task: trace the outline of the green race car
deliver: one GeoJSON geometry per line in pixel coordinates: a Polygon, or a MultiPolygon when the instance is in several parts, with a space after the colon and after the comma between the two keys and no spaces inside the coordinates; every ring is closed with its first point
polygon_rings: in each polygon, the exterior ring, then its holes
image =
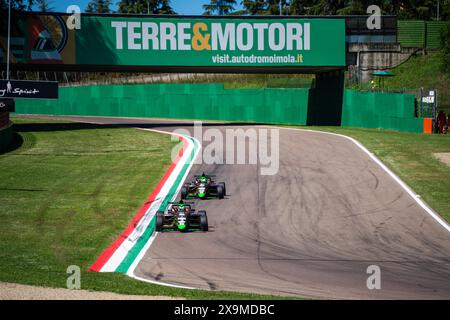
{"type": "Polygon", "coordinates": [[[191,182],[184,185],[181,190],[181,199],[193,198],[191,197],[197,198],[204,199],[212,197],[216,197],[222,200],[226,194],[226,188],[224,182],[215,183],[212,179],[213,175],[207,175],[204,173],[199,176],[194,176],[195,180],[191,182]]]}
{"type": "Polygon", "coordinates": [[[207,216],[205,211],[200,211],[196,212],[192,207],[192,203],[186,203],[181,200],[178,202],[173,202],[169,203],[168,207],[165,212],[159,211],[156,216],[156,225],[155,229],[160,232],[166,230],[177,230],[182,231],[193,230],[208,231],[208,221],[207,216]]]}

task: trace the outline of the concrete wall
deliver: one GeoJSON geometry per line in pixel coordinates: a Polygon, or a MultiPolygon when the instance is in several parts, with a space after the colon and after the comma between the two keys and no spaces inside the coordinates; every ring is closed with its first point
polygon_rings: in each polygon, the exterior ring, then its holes
{"type": "Polygon", "coordinates": [[[355,55],[354,64],[349,67],[349,71],[352,72],[352,77],[359,79],[360,82],[367,82],[370,78],[371,73],[377,70],[383,70],[393,68],[403,63],[413,54],[419,50],[417,48],[403,47],[397,43],[358,43],[353,44],[349,44],[348,51],[354,55],[355,55]]]}

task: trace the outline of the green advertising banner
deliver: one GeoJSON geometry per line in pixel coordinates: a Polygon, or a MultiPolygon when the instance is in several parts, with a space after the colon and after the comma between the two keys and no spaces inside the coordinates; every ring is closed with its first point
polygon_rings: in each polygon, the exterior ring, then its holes
{"type": "Polygon", "coordinates": [[[345,21],[341,19],[209,19],[183,18],[149,18],[97,17],[87,16],[82,18],[81,29],[76,32],[76,60],[78,64],[93,64],[153,66],[198,66],[203,67],[216,66],[287,66],[291,67],[312,66],[345,66],[345,21]]]}
{"type": "MultiPolygon", "coordinates": [[[[17,64],[87,66],[95,69],[104,66],[120,67],[163,68],[167,67],[182,68],[233,68],[273,67],[292,68],[340,67],[345,66],[345,19],[311,18],[307,19],[287,18],[226,18],[167,16],[153,16],[149,17],[118,15],[81,15],[79,27],[72,28],[69,21],[73,17],[63,14],[44,14],[16,12],[13,18],[11,43],[12,47],[11,62],[17,64]]],[[[5,62],[6,29],[0,25],[0,58],[5,62]]]]}

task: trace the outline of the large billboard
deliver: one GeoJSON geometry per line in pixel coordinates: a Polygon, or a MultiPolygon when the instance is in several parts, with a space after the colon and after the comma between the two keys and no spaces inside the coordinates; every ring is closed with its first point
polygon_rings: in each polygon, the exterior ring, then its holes
{"type": "MultiPolygon", "coordinates": [[[[81,15],[80,29],[70,30],[66,25],[67,15],[57,15],[25,14],[16,16],[14,20],[12,43],[14,57],[12,62],[30,64],[56,64],[86,66],[146,67],[235,68],[281,67],[286,68],[319,67],[345,67],[345,20],[324,18],[218,18],[163,16],[158,17],[107,15],[81,15]]],[[[1,41],[3,61],[5,59],[5,38],[1,41]]]]}

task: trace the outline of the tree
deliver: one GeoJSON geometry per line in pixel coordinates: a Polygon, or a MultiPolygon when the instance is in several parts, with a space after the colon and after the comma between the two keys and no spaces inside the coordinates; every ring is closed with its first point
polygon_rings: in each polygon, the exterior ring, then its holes
{"type": "Polygon", "coordinates": [[[320,0],[313,4],[312,10],[312,14],[321,15],[336,15],[338,10],[344,8],[345,4],[345,0],[320,0]]]}
{"type": "Polygon", "coordinates": [[[161,2],[160,0],[159,6],[156,7],[153,12],[155,13],[153,14],[176,14],[176,13],[170,5],[170,0],[162,0],[161,2]]]}
{"type": "Polygon", "coordinates": [[[312,2],[311,1],[297,0],[291,0],[288,7],[288,11],[289,15],[301,15],[306,14],[306,7],[308,7],[308,2],[312,2]]]}
{"type": "Polygon", "coordinates": [[[242,3],[245,13],[251,15],[257,15],[266,14],[268,5],[266,0],[243,0],[242,3]]]}
{"type": "Polygon", "coordinates": [[[118,3],[119,9],[117,10],[121,13],[146,14],[148,13],[153,14],[177,14],[170,5],[170,0],[123,0],[118,3]]]}
{"type": "Polygon", "coordinates": [[[442,29],[440,34],[440,38],[442,53],[442,71],[447,73],[450,74],[450,22],[447,22],[443,28],[442,29]]]}
{"type": "MultiPolygon", "coordinates": [[[[16,10],[23,11],[31,11],[34,3],[34,0],[12,0],[11,3],[11,8],[16,10]]],[[[8,7],[8,0],[0,0],[0,9],[7,9],[8,7]]]]}
{"type": "MultiPolygon", "coordinates": [[[[393,1],[381,0],[363,1],[359,0],[354,2],[361,2],[366,9],[369,4],[378,5],[382,10],[382,14],[387,14],[396,15],[399,20],[410,19],[414,19],[431,20],[436,18],[438,0],[391,0],[393,1]]],[[[450,12],[450,1],[446,0],[440,0],[440,16],[441,20],[448,20],[450,12]]]]}
{"type": "MultiPolygon", "coordinates": [[[[246,13],[250,15],[280,15],[280,0],[243,0],[242,4],[246,13]]],[[[318,2],[315,0],[282,0],[281,2],[283,15],[297,15],[310,14],[306,11],[311,7],[312,3],[318,2]]]]}
{"type": "Polygon", "coordinates": [[[448,0],[443,3],[441,3],[440,8],[440,20],[445,21],[449,21],[450,19],[450,0],[449,2],[448,0]]]}
{"type": "MultiPolygon", "coordinates": [[[[266,2],[268,3],[267,14],[274,15],[280,15],[280,0],[267,0],[266,2]]],[[[286,0],[281,0],[282,12],[284,14],[288,14],[288,10],[287,12],[285,9],[288,5],[288,1],[286,0]]]]}
{"type": "Polygon", "coordinates": [[[213,15],[215,12],[219,15],[225,15],[230,14],[234,9],[235,4],[236,5],[237,1],[235,0],[211,0],[209,4],[207,4],[203,5],[203,9],[205,10],[204,14],[207,15],[213,15]]]}
{"type": "Polygon", "coordinates": [[[111,11],[110,7],[111,5],[111,0],[93,0],[89,2],[85,10],[85,12],[90,13],[110,13],[111,11]]]}
{"type": "Polygon", "coordinates": [[[51,4],[52,2],[53,1],[41,0],[37,0],[36,2],[38,10],[41,12],[49,12],[54,11],[54,9],[51,4]]]}

